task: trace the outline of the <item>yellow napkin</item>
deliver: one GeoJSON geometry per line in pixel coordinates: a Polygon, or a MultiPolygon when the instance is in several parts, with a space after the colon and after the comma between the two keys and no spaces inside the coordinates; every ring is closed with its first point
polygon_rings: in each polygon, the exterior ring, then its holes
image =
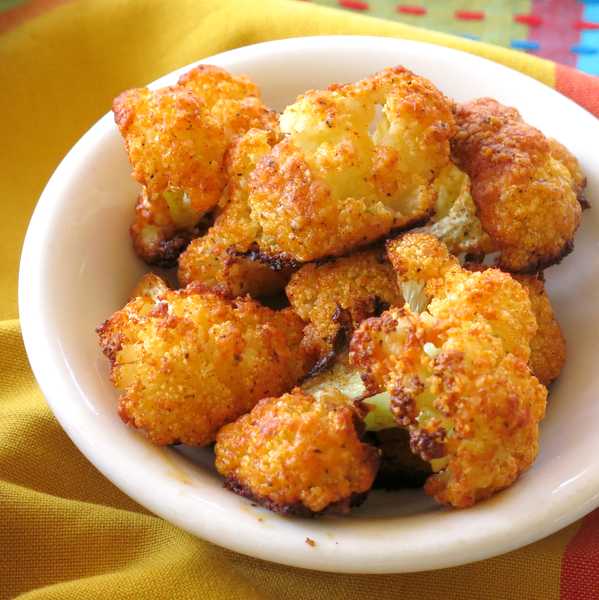
{"type": "Polygon", "coordinates": [[[559,598],[562,559],[567,546],[580,529],[578,524],[531,546],[492,560],[449,570],[409,575],[379,576],[343,576],[292,569],[241,556],[195,538],[153,516],[126,497],[93,468],[68,439],[50,413],[31,374],[21,341],[16,306],[18,256],[27,223],[42,187],[64,154],[83,132],[110,107],[112,97],[126,88],[142,85],[179,66],[226,49],[275,38],[320,34],[375,34],[423,40],[472,51],[517,68],[551,85],[555,84],[554,64],[515,52],[392,23],[295,2],[278,1],[206,0],[89,0],[84,2],[32,1],[26,11],[9,6],[8,17],[0,15],[0,187],[3,209],[0,220],[0,320],[0,386],[0,597],[47,598],[213,598],[408,599],[439,598],[559,598]]]}

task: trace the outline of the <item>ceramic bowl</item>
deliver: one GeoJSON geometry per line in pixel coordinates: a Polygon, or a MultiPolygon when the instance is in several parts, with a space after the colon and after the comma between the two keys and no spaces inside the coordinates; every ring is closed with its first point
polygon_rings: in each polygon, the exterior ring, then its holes
{"type": "MultiPolygon", "coordinates": [[[[468,510],[441,509],[421,491],[374,492],[365,505],[346,517],[327,517],[315,520],[284,518],[268,512],[224,489],[207,450],[178,450],[155,447],[121,422],[116,413],[117,395],[108,378],[108,364],[99,349],[94,328],[124,303],[137,280],[147,269],[132,252],[128,230],[137,189],[112,114],[105,115],[80,139],[53,174],[37,205],[28,230],[21,261],[19,299],[23,335],[33,371],[57,419],[87,458],[125,493],[161,517],[198,536],[242,553],[288,565],[337,572],[381,573],[415,571],[452,566],[489,557],[523,546],[562,528],[599,505],[599,370],[596,366],[599,324],[599,224],[596,209],[586,210],[574,253],[547,272],[548,288],[568,342],[568,363],[559,381],[554,385],[546,418],[542,426],[541,452],[536,463],[513,487],[468,510]]],[[[317,37],[282,40],[242,48],[202,60],[249,76],[260,85],[266,103],[280,110],[304,90],[359,79],[387,66],[401,64],[432,80],[443,92],[459,101],[488,95],[519,109],[526,120],[567,145],[580,160],[588,176],[588,197],[592,205],[599,197],[599,164],[596,159],[599,122],[579,106],[539,82],[493,62],[451,49],[409,41],[370,37],[317,37]]],[[[153,83],[153,87],[173,83],[190,65],[153,83]]]]}

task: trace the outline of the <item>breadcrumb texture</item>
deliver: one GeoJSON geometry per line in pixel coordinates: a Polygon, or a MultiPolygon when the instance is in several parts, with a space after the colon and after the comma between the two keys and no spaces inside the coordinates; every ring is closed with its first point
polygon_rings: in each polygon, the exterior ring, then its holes
{"type": "Polygon", "coordinates": [[[524,122],[516,109],[506,107],[487,97],[456,106],[457,133],[452,140],[452,154],[459,167],[469,175],[472,183],[472,193],[483,228],[501,253],[500,267],[515,272],[534,272],[559,261],[572,250],[574,237],[581,218],[581,203],[585,179],[575,158],[560,144],[547,138],[538,130],[524,122]]]}
{"type": "Polygon", "coordinates": [[[399,425],[409,429],[412,450],[431,463],[434,474],[427,481],[425,490],[440,502],[457,507],[467,507],[512,484],[533,463],[538,451],[538,425],[545,412],[547,390],[532,374],[528,366],[530,343],[537,329],[528,294],[510,275],[495,269],[472,273],[462,269],[435,238],[422,234],[409,234],[393,244],[394,264],[400,264],[405,273],[418,273],[418,257],[439,246],[435,255],[426,264],[422,277],[431,298],[426,309],[418,315],[407,306],[390,309],[380,317],[365,320],[352,338],[350,357],[353,364],[366,373],[366,381],[371,390],[386,389],[391,396],[391,408],[399,425]]]}
{"type": "Polygon", "coordinates": [[[248,299],[227,300],[196,285],[177,291],[165,289],[156,294],[156,280],[142,285],[139,290],[146,293],[133,299],[98,328],[101,347],[111,363],[113,384],[122,392],[118,412],[125,423],[145,431],[150,440],[157,445],[180,443],[201,446],[212,442],[219,428],[252,408],[260,398],[283,393],[292,388],[310,367],[310,360],[301,350],[303,322],[290,309],[276,312],[248,299]]]}
{"type": "MultiPolygon", "coordinates": [[[[559,377],[565,363],[567,354],[566,341],[545,288],[544,277],[542,273],[530,275],[513,275],[514,279],[520,283],[524,289],[528,292],[532,310],[537,323],[537,330],[530,342],[531,351],[529,361],[529,365],[533,373],[543,385],[548,386],[559,377]]],[[[472,271],[484,271],[490,267],[474,263],[465,263],[465,268],[472,271]]]]}
{"type": "Polygon", "coordinates": [[[547,386],[559,377],[566,360],[566,341],[545,289],[543,278],[538,275],[520,275],[515,277],[528,293],[537,323],[538,329],[531,341],[531,352],[529,364],[533,372],[540,382],[547,386]]]}
{"type": "Polygon", "coordinates": [[[224,197],[213,226],[205,235],[194,240],[179,258],[178,276],[180,284],[184,286],[192,282],[199,282],[212,289],[234,296],[249,294],[254,297],[269,296],[282,291],[290,276],[289,269],[275,270],[269,265],[251,257],[251,250],[257,247],[260,237],[260,227],[252,218],[248,202],[248,178],[260,158],[268,153],[277,135],[274,131],[251,129],[233,143],[227,155],[225,165],[228,183],[224,197]]]}
{"type": "Polygon", "coordinates": [[[291,305],[300,317],[309,323],[306,335],[315,340],[316,345],[322,343],[325,349],[332,349],[336,339],[343,328],[349,338],[360,322],[368,317],[377,315],[390,306],[403,301],[397,285],[395,275],[382,250],[376,249],[356,253],[347,257],[339,258],[323,263],[312,263],[302,266],[292,277],[286,288],[286,293],[291,305]]]}
{"type": "Polygon", "coordinates": [[[328,508],[347,511],[353,497],[369,492],[378,469],[378,455],[375,449],[361,442],[355,425],[355,415],[344,396],[338,392],[323,394],[317,399],[297,389],[278,398],[268,398],[259,402],[252,411],[219,431],[215,448],[217,469],[233,489],[242,490],[256,500],[279,512],[302,512],[302,507],[312,513],[320,513],[328,508]]]}
{"type": "Polygon", "coordinates": [[[262,250],[271,254],[283,254],[301,262],[341,255],[384,236],[392,229],[405,227],[427,219],[433,209],[435,194],[431,184],[438,173],[449,161],[449,141],[454,125],[450,102],[429,81],[401,67],[395,67],[353,84],[331,86],[326,90],[309,90],[286,108],[280,119],[281,130],[286,136],[259,164],[252,177],[249,202],[254,216],[262,228],[263,237],[262,250]]]}
{"type": "Polygon", "coordinates": [[[205,231],[205,227],[196,229],[201,217],[218,203],[225,185],[223,163],[226,150],[233,139],[253,127],[272,129],[277,127],[278,117],[261,102],[257,87],[246,76],[234,76],[219,68],[208,65],[200,65],[182,76],[177,85],[155,90],[144,88],[128,90],[116,98],[113,104],[115,121],[123,137],[133,170],[133,176],[143,187],[138,200],[131,234],[136,252],[148,263],[173,267],[177,257],[190,241],[205,231]]]}

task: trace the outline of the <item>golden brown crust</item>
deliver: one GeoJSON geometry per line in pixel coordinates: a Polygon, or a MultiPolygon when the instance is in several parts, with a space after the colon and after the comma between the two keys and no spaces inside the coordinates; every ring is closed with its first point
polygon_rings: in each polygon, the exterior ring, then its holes
{"type": "Polygon", "coordinates": [[[216,205],[224,186],[222,163],[226,146],[220,126],[191,91],[174,86],[153,91],[143,88],[126,91],[115,99],[113,106],[115,120],[124,139],[133,169],[133,177],[147,189],[150,198],[169,190],[181,191],[189,196],[190,207],[199,215],[216,205]]]}
{"type": "MultiPolygon", "coordinates": [[[[416,315],[406,306],[389,310],[379,317],[364,321],[351,339],[350,356],[351,363],[366,374],[365,382],[373,394],[384,388],[391,395],[393,411],[398,424],[409,429],[412,449],[431,464],[436,474],[428,479],[425,490],[440,502],[459,507],[469,506],[513,483],[520,473],[531,465],[538,451],[538,424],[544,415],[547,391],[531,373],[528,364],[531,340],[536,332],[536,322],[527,292],[507,274],[495,269],[472,273],[449,261],[439,248],[433,255],[439,257],[437,269],[432,258],[422,277],[431,292],[431,299],[425,312],[416,315]]],[[[404,248],[400,240],[394,247],[395,259],[400,261],[405,273],[417,273],[418,257],[425,254],[424,249],[434,250],[432,237],[422,234],[406,236],[404,248]],[[423,243],[423,252],[414,251],[419,238],[423,243]]]]}
{"type": "Polygon", "coordinates": [[[353,496],[367,492],[371,488],[378,466],[378,454],[373,448],[361,442],[355,426],[355,415],[343,395],[332,391],[316,399],[298,389],[279,398],[267,398],[258,403],[252,411],[219,431],[215,448],[217,470],[233,484],[235,491],[242,490],[270,508],[283,512],[296,512],[299,506],[313,513],[320,513],[332,505],[349,509],[348,502],[353,496]]]}
{"type": "Polygon", "coordinates": [[[242,134],[252,128],[271,130],[278,128],[278,119],[277,114],[262,103],[258,86],[245,75],[234,75],[216,66],[201,64],[188,71],[179,78],[178,85],[192,91],[197,98],[208,107],[212,115],[223,129],[226,138],[231,139],[235,136],[242,134]]]}
{"type": "MultiPolygon", "coordinates": [[[[537,323],[537,329],[530,341],[530,357],[528,363],[534,375],[543,385],[548,386],[559,376],[566,360],[566,342],[545,289],[543,273],[531,275],[513,275],[514,279],[519,282],[527,292],[531,303],[531,307],[537,323]]],[[[475,263],[467,263],[463,267],[471,271],[481,271],[488,270],[488,266],[475,263]]]]}
{"type": "Polygon", "coordinates": [[[341,329],[345,327],[348,338],[362,320],[381,313],[385,309],[402,301],[393,270],[380,250],[374,249],[335,259],[321,264],[313,263],[304,266],[292,276],[285,290],[291,305],[300,317],[309,323],[307,334],[318,343],[321,339],[325,347],[331,349],[341,329]]]}
{"type": "Polygon", "coordinates": [[[452,154],[458,165],[471,177],[472,195],[477,205],[482,226],[501,253],[500,264],[503,269],[516,272],[533,272],[558,261],[572,249],[574,235],[580,223],[581,207],[579,200],[584,184],[584,178],[574,158],[563,146],[549,140],[538,130],[525,123],[516,109],[506,107],[491,99],[485,98],[457,106],[455,113],[458,130],[452,141],[452,154]]]}
{"type": "Polygon", "coordinates": [[[429,82],[400,67],[395,67],[354,84],[330,86],[328,90],[314,90],[306,92],[284,111],[280,121],[282,132],[287,136],[259,164],[252,178],[250,200],[252,211],[263,230],[262,250],[271,254],[284,253],[300,261],[309,261],[328,256],[338,256],[382,237],[394,228],[406,227],[427,218],[432,210],[435,198],[432,180],[449,159],[449,138],[453,130],[453,119],[448,100],[429,82]],[[378,120],[373,133],[369,131],[371,124],[378,120]],[[376,116],[376,106],[381,107],[381,116],[376,116]]]}
{"type": "Polygon", "coordinates": [[[210,443],[221,426],[250,410],[260,398],[286,392],[310,369],[311,361],[301,350],[303,322],[290,310],[275,312],[248,299],[228,300],[199,286],[189,286],[179,291],[167,290],[154,297],[148,295],[136,297],[98,328],[101,347],[112,363],[112,381],[122,393],[118,412],[126,423],[144,431],[153,443],[163,445],[179,442],[200,446],[210,443]]]}
{"type": "Polygon", "coordinates": [[[192,239],[204,232],[196,227],[203,214],[215,207],[225,186],[224,163],[225,152],[232,140],[252,127],[263,128],[275,132],[278,128],[278,116],[261,102],[257,86],[244,76],[234,76],[219,68],[208,65],[200,65],[182,76],[177,85],[152,91],[145,88],[126,91],[114,100],[113,107],[116,122],[123,136],[132,166],[134,178],[144,186],[138,202],[131,232],[136,252],[148,263],[170,267],[192,239]]]}
{"type": "Polygon", "coordinates": [[[559,376],[566,360],[566,342],[546,292],[542,277],[538,275],[520,275],[515,278],[529,293],[532,309],[536,319],[538,327],[537,332],[531,341],[531,353],[529,364],[533,372],[542,384],[547,386],[559,376]]]}
{"type": "Polygon", "coordinates": [[[178,275],[180,284],[184,286],[192,282],[199,282],[213,289],[222,291],[234,297],[248,293],[254,297],[268,296],[280,292],[288,281],[290,269],[275,269],[259,260],[254,260],[251,253],[260,238],[260,228],[252,218],[247,199],[248,178],[258,160],[269,151],[276,138],[276,133],[252,129],[232,143],[226,158],[227,189],[213,226],[207,234],[194,240],[180,257],[178,275]]]}

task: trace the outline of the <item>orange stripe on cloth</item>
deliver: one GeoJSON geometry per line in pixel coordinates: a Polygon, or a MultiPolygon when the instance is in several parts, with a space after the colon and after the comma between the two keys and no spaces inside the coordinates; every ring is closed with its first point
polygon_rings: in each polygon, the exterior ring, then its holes
{"type": "Polygon", "coordinates": [[[560,600],[579,600],[594,599],[599,597],[599,510],[596,510],[585,517],[579,530],[569,543],[563,556],[560,583],[560,600]]]}
{"type": "Polygon", "coordinates": [[[70,0],[30,0],[0,13],[0,34],[14,28],[20,24],[70,0]]]}
{"type": "Polygon", "coordinates": [[[599,77],[592,76],[572,68],[556,63],[556,79],[555,86],[558,91],[572,99],[599,118],[599,77]]]}

